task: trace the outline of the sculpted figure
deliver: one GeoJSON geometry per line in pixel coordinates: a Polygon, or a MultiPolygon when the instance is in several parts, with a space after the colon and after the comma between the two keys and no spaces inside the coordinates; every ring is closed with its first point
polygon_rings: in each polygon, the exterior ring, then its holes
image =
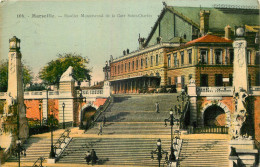
{"type": "Polygon", "coordinates": [[[246,112],[245,101],[248,96],[248,94],[241,88],[240,87],[239,92],[236,92],[234,96],[235,100],[235,114],[234,112],[235,120],[235,135],[236,137],[241,135],[240,132],[242,126],[246,119],[246,115],[245,117],[246,112]]]}

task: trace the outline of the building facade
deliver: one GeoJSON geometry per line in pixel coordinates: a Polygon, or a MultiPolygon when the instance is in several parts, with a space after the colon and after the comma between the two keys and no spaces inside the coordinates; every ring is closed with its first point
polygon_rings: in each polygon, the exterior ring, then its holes
{"type": "Polygon", "coordinates": [[[225,10],[221,8],[209,8],[173,7],[165,6],[155,23],[147,38],[139,38],[139,50],[129,53],[129,50],[120,57],[115,59],[110,58],[109,65],[110,76],[105,72],[106,80],[111,81],[112,89],[112,93],[130,93],[151,92],[157,88],[162,87],[176,87],[178,91],[187,87],[189,79],[194,78],[197,86],[228,86],[232,85],[233,62],[234,54],[232,45],[235,34],[235,30],[236,26],[244,25],[246,33],[245,39],[248,43],[247,53],[249,72],[249,85],[254,86],[259,84],[259,47],[258,43],[259,29],[259,11],[256,10],[234,9],[225,10]],[[247,19],[249,15],[251,19],[247,19]],[[217,18],[218,22],[215,21],[217,18]]]}

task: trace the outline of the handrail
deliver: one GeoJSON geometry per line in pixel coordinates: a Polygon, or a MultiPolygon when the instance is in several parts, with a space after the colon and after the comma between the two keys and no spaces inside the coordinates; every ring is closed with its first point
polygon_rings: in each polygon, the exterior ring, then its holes
{"type": "Polygon", "coordinates": [[[90,124],[89,123],[88,129],[93,127],[95,124],[95,123],[103,112],[107,109],[111,102],[111,97],[109,97],[103,105],[103,107],[99,107],[99,108],[93,116],[93,119],[90,124]]]}
{"type": "Polygon", "coordinates": [[[43,157],[39,157],[34,163],[32,167],[42,167],[42,162],[46,159],[43,157]],[[37,165],[37,164],[39,160],[41,161],[39,165],[37,165]]]}
{"type": "MultiPolygon", "coordinates": [[[[190,102],[188,99],[187,101],[184,108],[183,113],[180,118],[180,121],[183,126],[184,123],[184,119],[185,121],[186,114],[188,110],[190,102]]],[[[182,126],[182,128],[183,128],[183,127],[182,126]]]]}
{"type": "MultiPolygon", "coordinates": [[[[70,129],[66,129],[61,135],[57,141],[54,145],[55,150],[57,149],[61,149],[61,144],[66,143],[65,139],[66,141],[66,138],[69,138],[69,135],[71,131],[70,129]]],[[[56,155],[56,151],[55,152],[56,155]]]]}

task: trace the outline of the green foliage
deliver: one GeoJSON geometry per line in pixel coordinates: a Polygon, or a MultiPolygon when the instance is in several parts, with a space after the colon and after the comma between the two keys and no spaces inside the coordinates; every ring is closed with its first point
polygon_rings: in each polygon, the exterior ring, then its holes
{"type": "Polygon", "coordinates": [[[80,54],[72,53],[69,53],[65,54],[59,54],[57,59],[55,60],[50,61],[39,73],[39,76],[45,83],[49,85],[54,84],[58,85],[61,75],[69,68],[67,67],[72,66],[73,68],[74,73],[73,74],[74,79],[78,81],[82,81],[86,79],[89,80],[90,80],[90,71],[87,66],[88,62],[88,60],[86,57],[82,57],[80,54]]]}
{"type": "MultiPolygon", "coordinates": [[[[4,60],[0,62],[0,92],[6,92],[8,87],[8,60],[4,60]]],[[[29,67],[25,65],[22,65],[23,69],[23,84],[25,85],[31,82],[32,78],[32,73],[29,67]]]]}
{"type": "Polygon", "coordinates": [[[5,100],[0,100],[0,114],[3,114],[4,112],[4,108],[5,100]]]}

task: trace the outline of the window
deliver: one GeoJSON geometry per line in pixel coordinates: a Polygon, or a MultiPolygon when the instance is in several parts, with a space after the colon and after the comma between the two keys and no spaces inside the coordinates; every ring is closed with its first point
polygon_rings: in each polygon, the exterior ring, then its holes
{"type": "Polygon", "coordinates": [[[251,51],[249,50],[247,50],[247,61],[248,65],[251,65],[251,51]]]}
{"type": "Polygon", "coordinates": [[[116,69],[116,65],[115,67],[115,75],[117,71],[116,69]]]}
{"type": "Polygon", "coordinates": [[[157,66],[159,61],[158,58],[158,53],[156,56],[156,64],[157,66]]]}
{"type": "Polygon", "coordinates": [[[256,75],[256,86],[260,86],[260,72],[257,72],[256,75]]]}
{"type": "Polygon", "coordinates": [[[174,56],[174,66],[177,67],[178,65],[177,57],[177,53],[175,53],[174,56]]]}
{"type": "Polygon", "coordinates": [[[188,50],[189,65],[190,64],[192,64],[192,50],[188,50]]]}
{"type": "Polygon", "coordinates": [[[255,65],[260,65],[260,56],[258,51],[256,54],[255,61],[255,65]]]}
{"type": "Polygon", "coordinates": [[[183,66],[184,62],[184,52],[182,52],[184,51],[180,52],[181,56],[181,63],[183,66]]]}
{"type": "Polygon", "coordinates": [[[148,67],[148,58],[146,57],[145,59],[146,63],[146,67],[148,67]]]}
{"type": "Polygon", "coordinates": [[[118,65],[118,73],[120,73],[120,65],[118,65]]]}
{"type": "Polygon", "coordinates": [[[177,77],[174,77],[174,79],[176,87],[177,87],[178,81],[177,77]]]}
{"type": "Polygon", "coordinates": [[[153,66],[153,56],[151,56],[151,66],[153,66]]]}
{"type": "Polygon", "coordinates": [[[125,62],[125,73],[127,70],[127,64],[125,62]]]}
{"type": "Polygon", "coordinates": [[[155,76],[160,77],[160,74],[158,73],[155,74],[157,75],[155,76]]]}
{"type": "Polygon", "coordinates": [[[168,55],[168,67],[171,67],[171,55],[168,55]]]}
{"type": "Polygon", "coordinates": [[[207,64],[208,51],[204,49],[201,49],[200,52],[200,62],[203,64],[207,64]]]}
{"type": "Polygon", "coordinates": [[[138,69],[138,60],[136,60],[136,69],[138,69]]]}
{"type": "Polygon", "coordinates": [[[134,70],[134,61],[132,61],[132,70],[134,70]]]}
{"type": "Polygon", "coordinates": [[[128,66],[128,71],[130,72],[131,65],[129,61],[128,66]]]}
{"type": "Polygon", "coordinates": [[[250,88],[251,86],[251,75],[249,73],[248,78],[248,82],[250,88]]]}
{"type": "Polygon", "coordinates": [[[171,77],[168,77],[168,85],[171,85],[171,77]]]}
{"type": "Polygon", "coordinates": [[[181,77],[181,88],[183,89],[185,86],[185,76],[183,74],[181,77]]]}
{"type": "Polygon", "coordinates": [[[143,59],[141,59],[141,68],[143,68],[143,59]]]}
{"type": "Polygon", "coordinates": [[[204,87],[208,87],[208,74],[201,74],[200,77],[200,86],[204,87]]]}
{"type": "Polygon", "coordinates": [[[233,84],[233,75],[231,74],[229,74],[229,86],[232,86],[233,84]]]}
{"type": "Polygon", "coordinates": [[[215,63],[218,64],[222,64],[222,50],[218,49],[216,50],[215,51],[215,63]]]}
{"type": "Polygon", "coordinates": [[[234,58],[234,51],[235,50],[231,49],[229,51],[230,60],[230,64],[233,64],[234,58]]]}
{"type": "Polygon", "coordinates": [[[215,74],[215,86],[223,86],[223,78],[222,74],[215,74]]]}
{"type": "Polygon", "coordinates": [[[123,74],[123,64],[121,64],[121,71],[123,74]]]}

